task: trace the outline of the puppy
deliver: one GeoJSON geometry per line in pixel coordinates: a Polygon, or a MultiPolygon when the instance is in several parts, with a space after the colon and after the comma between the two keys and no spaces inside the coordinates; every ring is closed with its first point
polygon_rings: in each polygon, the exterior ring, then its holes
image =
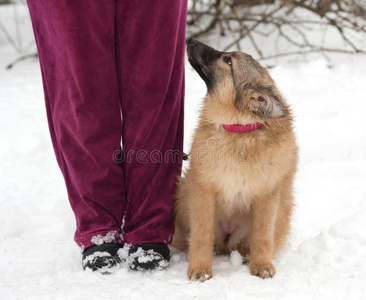
{"type": "Polygon", "coordinates": [[[184,177],[180,178],[177,185],[176,201],[174,209],[176,229],[172,245],[183,251],[187,250],[189,262],[188,275],[189,279],[203,281],[212,277],[212,262],[214,253],[227,254],[237,249],[249,264],[251,274],[264,278],[274,277],[275,269],[272,263],[273,255],[283,247],[289,234],[291,213],[293,208],[292,186],[298,158],[291,113],[288,106],[267,70],[249,55],[241,52],[220,52],[192,38],[187,45],[189,62],[206,84],[207,91],[198,126],[194,135],[190,158],[190,166],[184,177]]]}

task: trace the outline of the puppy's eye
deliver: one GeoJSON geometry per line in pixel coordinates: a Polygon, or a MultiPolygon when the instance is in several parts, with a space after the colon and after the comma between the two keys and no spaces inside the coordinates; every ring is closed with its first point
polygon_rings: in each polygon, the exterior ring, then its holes
{"type": "Polygon", "coordinates": [[[225,61],[228,65],[232,65],[232,62],[231,57],[227,57],[226,56],[225,61]]]}

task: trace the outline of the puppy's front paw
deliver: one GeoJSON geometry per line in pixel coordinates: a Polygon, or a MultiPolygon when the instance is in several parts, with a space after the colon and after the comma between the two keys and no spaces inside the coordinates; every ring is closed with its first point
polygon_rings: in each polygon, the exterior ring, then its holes
{"type": "Polygon", "coordinates": [[[250,270],[251,274],[259,277],[263,279],[272,278],[275,274],[275,269],[273,265],[272,264],[268,264],[266,265],[260,266],[252,265],[250,266],[250,270]]]}
{"type": "Polygon", "coordinates": [[[187,274],[190,280],[195,281],[202,281],[202,282],[211,278],[212,276],[212,271],[208,269],[193,268],[189,268],[187,274]]]}

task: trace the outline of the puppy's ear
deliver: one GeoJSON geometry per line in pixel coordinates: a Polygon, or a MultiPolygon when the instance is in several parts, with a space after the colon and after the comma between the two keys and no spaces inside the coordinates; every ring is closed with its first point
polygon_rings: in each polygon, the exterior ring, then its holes
{"type": "Polygon", "coordinates": [[[264,89],[257,92],[252,95],[252,100],[256,101],[257,103],[257,107],[259,107],[259,112],[261,112],[262,113],[264,117],[273,119],[277,118],[281,118],[285,117],[288,113],[288,111],[284,104],[281,101],[279,96],[277,96],[275,90],[272,88],[267,88],[269,89],[264,89]]]}

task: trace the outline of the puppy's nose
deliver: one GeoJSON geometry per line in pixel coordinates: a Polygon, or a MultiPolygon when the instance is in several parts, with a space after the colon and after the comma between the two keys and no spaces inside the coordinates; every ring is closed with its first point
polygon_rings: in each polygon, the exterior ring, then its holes
{"type": "Polygon", "coordinates": [[[199,41],[193,38],[191,38],[188,42],[189,45],[196,45],[198,42],[199,41]]]}

